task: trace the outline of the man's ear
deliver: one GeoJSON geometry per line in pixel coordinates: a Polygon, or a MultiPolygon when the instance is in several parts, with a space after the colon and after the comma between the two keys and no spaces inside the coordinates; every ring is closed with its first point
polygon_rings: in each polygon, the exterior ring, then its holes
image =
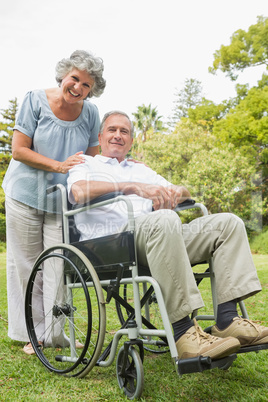
{"type": "Polygon", "coordinates": [[[99,144],[101,147],[101,134],[99,132],[98,136],[99,144]]]}

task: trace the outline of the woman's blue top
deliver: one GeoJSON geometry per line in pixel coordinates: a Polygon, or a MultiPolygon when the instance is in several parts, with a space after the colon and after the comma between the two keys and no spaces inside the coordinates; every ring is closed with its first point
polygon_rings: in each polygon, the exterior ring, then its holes
{"type": "MultiPolygon", "coordinates": [[[[99,145],[98,138],[100,123],[98,110],[96,106],[88,101],[84,101],[81,113],[77,119],[73,121],[64,121],[57,118],[53,113],[49,105],[46,94],[44,90],[37,90],[27,93],[20,109],[14,129],[15,129],[32,138],[32,150],[38,153],[58,161],[64,161],[70,156],[80,151],[85,152],[88,147],[93,147],[99,145]]],[[[6,195],[14,199],[27,205],[42,211],[53,212],[59,212],[60,205],[56,201],[57,197],[53,194],[47,196],[46,191],[47,187],[60,183],[66,186],[67,178],[67,174],[53,173],[31,167],[21,162],[12,159],[10,163],[2,185],[6,195]]]]}

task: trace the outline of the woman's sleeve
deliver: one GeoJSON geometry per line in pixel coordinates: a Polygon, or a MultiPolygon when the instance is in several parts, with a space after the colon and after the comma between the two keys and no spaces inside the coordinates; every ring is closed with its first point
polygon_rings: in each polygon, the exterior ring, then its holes
{"type": "Polygon", "coordinates": [[[14,130],[17,130],[30,137],[33,138],[38,122],[39,110],[38,102],[34,100],[33,92],[28,92],[25,97],[22,104],[15,122],[14,130]]]}

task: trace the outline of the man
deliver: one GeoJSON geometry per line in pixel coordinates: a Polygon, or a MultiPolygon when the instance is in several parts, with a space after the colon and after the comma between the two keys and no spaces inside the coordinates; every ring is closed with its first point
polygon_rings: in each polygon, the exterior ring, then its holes
{"type": "MultiPolygon", "coordinates": [[[[68,182],[69,198],[72,203],[84,203],[109,192],[118,191],[122,192],[132,200],[134,210],[136,243],[139,262],[143,265],[148,265],[152,275],[158,282],[161,288],[169,318],[172,324],[179,358],[193,357],[198,355],[209,356],[213,359],[221,358],[238,350],[242,344],[244,346],[268,343],[268,329],[239,317],[236,308],[237,302],[259,292],[261,288],[252,259],[244,225],[241,219],[231,214],[217,214],[199,218],[186,225],[182,225],[179,216],[171,209],[191,196],[186,187],[173,185],[144,165],[130,161],[125,158],[133,143],[133,126],[128,116],[124,112],[115,111],[106,114],[101,125],[99,138],[102,154],[94,157],[85,156],[85,163],[74,167],[70,172],[68,182]],[[212,329],[212,335],[204,333],[197,323],[191,321],[189,315],[194,310],[203,307],[203,302],[195,281],[190,265],[206,260],[213,254],[217,296],[219,304],[216,324],[212,329]]],[[[120,231],[126,225],[127,219],[122,203],[95,209],[76,215],[76,225],[81,234],[81,240],[102,236],[120,231]]]]}

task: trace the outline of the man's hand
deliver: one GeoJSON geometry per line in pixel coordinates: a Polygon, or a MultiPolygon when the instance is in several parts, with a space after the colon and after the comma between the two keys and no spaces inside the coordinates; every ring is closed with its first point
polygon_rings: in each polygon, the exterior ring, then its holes
{"type": "Polygon", "coordinates": [[[146,198],[152,200],[154,210],[165,209],[171,209],[172,207],[172,200],[168,191],[165,187],[157,185],[152,185],[141,183],[136,183],[136,189],[135,194],[141,197],[146,198]]]}
{"type": "Polygon", "coordinates": [[[191,197],[190,193],[186,187],[173,185],[169,187],[167,187],[167,190],[170,196],[171,200],[171,205],[172,205],[171,209],[173,209],[179,204],[183,202],[187,199],[191,198],[191,197]]]}
{"type": "Polygon", "coordinates": [[[181,186],[177,186],[173,185],[168,187],[165,187],[157,185],[152,185],[141,183],[132,183],[129,190],[127,186],[123,189],[122,189],[125,194],[135,194],[141,197],[146,198],[152,200],[154,210],[165,209],[174,209],[178,204],[183,202],[186,199],[190,198],[190,193],[185,187],[181,186]]]}

